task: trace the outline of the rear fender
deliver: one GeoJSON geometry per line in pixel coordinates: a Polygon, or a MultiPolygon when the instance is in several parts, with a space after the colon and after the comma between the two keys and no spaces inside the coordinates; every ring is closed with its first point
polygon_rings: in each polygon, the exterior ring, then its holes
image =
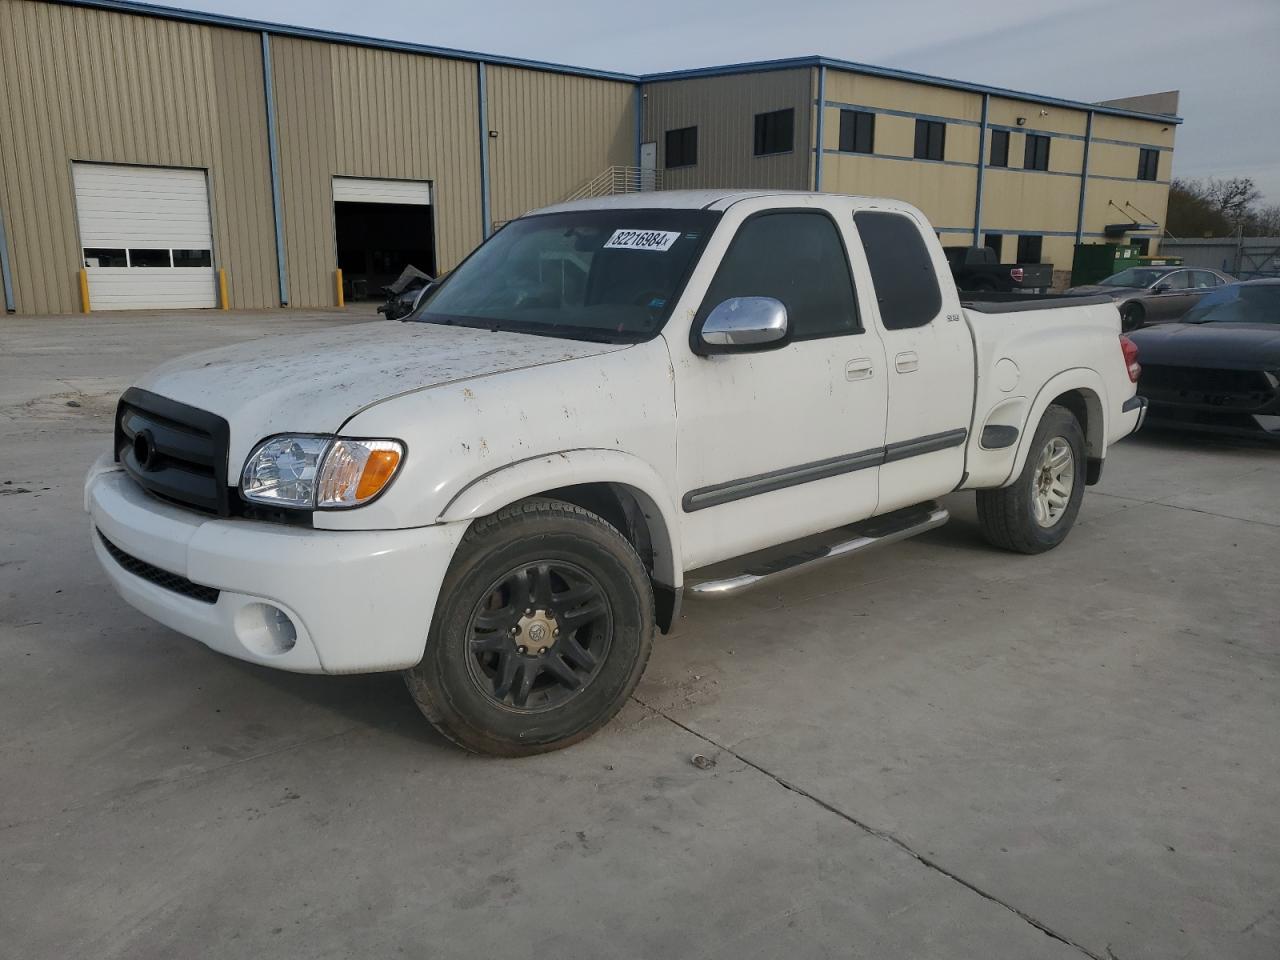
{"type": "Polygon", "coordinates": [[[1030,453],[1031,441],[1045,412],[1056,398],[1075,390],[1083,396],[1087,408],[1086,443],[1086,457],[1101,460],[1105,455],[1109,411],[1105,384],[1097,372],[1088,368],[1074,368],[1054,376],[1043,386],[1034,399],[1020,433],[1015,455],[1009,471],[1001,486],[1007,486],[1020,474],[1030,453]]]}

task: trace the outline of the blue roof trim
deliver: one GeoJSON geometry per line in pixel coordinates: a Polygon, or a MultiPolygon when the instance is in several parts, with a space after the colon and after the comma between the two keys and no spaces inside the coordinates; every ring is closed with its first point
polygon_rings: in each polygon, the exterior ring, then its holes
{"type": "Polygon", "coordinates": [[[1183,123],[1180,116],[1147,113],[956,80],[903,70],[820,56],[811,56],[751,62],[640,75],[578,67],[562,64],[384,39],[288,25],[128,0],[48,0],[55,3],[188,22],[350,45],[522,68],[554,73],[643,84],[678,80],[824,66],[854,73],[1008,98],[1113,116],[1175,124],[1183,123]]]}
{"type": "Polygon", "coordinates": [[[59,4],[258,32],[266,32],[276,36],[301,38],[333,43],[366,47],[502,66],[509,66],[562,74],[637,83],[640,78],[634,75],[506,56],[348,34],[318,29],[294,26],[128,0],[49,0],[59,4]]]}
{"type": "Polygon", "coordinates": [[[640,82],[647,83],[823,66],[849,72],[1025,101],[1030,103],[1056,106],[1108,115],[1180,125],[1184,121],[1178,116],[1147,113],[1093,103],[1070,100],[981,84],[955,80],[899,69],[882,67],[816,55],[805,57],[771,60],[683,70],[644,75],[640,82]]]}

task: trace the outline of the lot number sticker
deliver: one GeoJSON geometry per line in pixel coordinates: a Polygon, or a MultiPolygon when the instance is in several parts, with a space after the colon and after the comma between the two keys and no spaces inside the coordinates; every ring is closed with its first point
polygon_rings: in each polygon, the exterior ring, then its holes
{"type": "Polygon", "coordinates": [[[667,251],[682,234],[677,232],[618,229],[604,245],[604,249],[629,249],[659,251],[667,251]]]}

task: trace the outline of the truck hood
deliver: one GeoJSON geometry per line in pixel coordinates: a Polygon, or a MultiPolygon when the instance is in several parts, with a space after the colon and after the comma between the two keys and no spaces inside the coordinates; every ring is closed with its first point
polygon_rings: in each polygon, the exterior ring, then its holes
{"type": "Polygon", "coordinates": [[[231,427],[230,464],[232,475],[253,445],[266,436],[283,432],[335,433],[355,414],[380,402],[441,385],[626,349],[627,344],[597,343],[435,324],[382,321],[352,325],[305,335],[276,336],[192,354],[159,366],[137,381],[140,388],[222,416],[231,427]]]}
{"type": "Polygon", "coordinates": [[[1231,369],[1280,370],[1280,325],[1269,323],[1242,323],[1212,322],[1208,323],[1169,323],[1150,326],[1127,334],[1139,347],[1139,364],[1205,367],[1231,369]]]}

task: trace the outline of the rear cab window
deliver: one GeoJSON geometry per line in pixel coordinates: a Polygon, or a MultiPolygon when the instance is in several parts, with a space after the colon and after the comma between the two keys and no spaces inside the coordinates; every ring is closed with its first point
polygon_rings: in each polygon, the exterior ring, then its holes
{"type": "Polygon", "coordinates": [[[942,298],[932,257],[915,221],[906,215],[892,212],[866,210],[855,212],[854,219],[868,263],[883,324],[888,330],[916,328],[927,325],[941,313],[942,298]]]}

